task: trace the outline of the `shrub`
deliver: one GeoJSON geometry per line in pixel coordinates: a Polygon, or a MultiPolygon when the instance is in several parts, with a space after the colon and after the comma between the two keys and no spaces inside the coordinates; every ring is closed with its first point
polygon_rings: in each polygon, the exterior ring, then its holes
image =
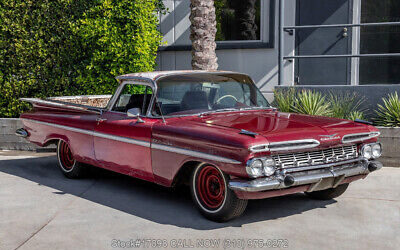
{"type": "Polygon", "coordinates": [[[362,120],[366,120],[365,115],[363,112],[359,111],[354,111],[350,113],[347,117],[348,118],[342,118],[344,119],[353,120],[353,121],[357,119],[362,120]]]}
{"type": "Polygon", "coordinates": [[[389,94],[387,98],[382,98],[383,104],[384,105],[378,104],[378,109],[376,112],[378,117],[375,121],[377,125],[389,127],[400,127],[400,100],[397,92],[396,92],[392,94],[389,94]]]}
{"type": "Polygon", "coordinates": [[[102,94],[111,93],[118,84],[114,78],[116,75],[133,72],[153,70],[158,46],[161,40],[161,36],[157,28],[158,23],[156,11],[162,9],[161,0],[120,0],[116,1],[104,0],[89,1],[85,0],[9,0],[0,2],[0,117],[16,117],[28,106],[17,99],[21,97],[40,97],[66,95],[102,94]]]}
{"type": "Polygon", "coordinates": [[[156,0],[119,0],[112,3],[109,1],[103,1],[87,10],[79,21],[74,25],[73,29],[78,36],[82,39],[82,45],[85,51],[92,51],[91,55],[77,80],[78,84],[82,84],[88,94],[112,94],[118,84],[115,80],[115,76],[131,72],[140,72],[151,71],[155,68],[156,53],[159,45],[162,38],[160,33],[157,29],[158,19],[154,13],[156,0]]]}
{"type": "Polygon", "coordinates": [[[297,96],[294,101],[294,105],[292,107],[293,111],[297,113],[313,115],[324,116],[329,116],[333,113],[332,112],[330,105],[326,102],[326,98],[319,92],[308,90],[303,90],[297,94],[297,96]]]}
{"type": "Polygon", "coordinates": [[[328,99],[330,102],[332,112],[331,116],[337,118],[353,120],[358,119],[363,119],[364,115],[364,109],[362,109],[362,106],[365,101],[365,97],[361,96],[355,92],[351,93],[349,92],[345,92],[333,93],[331,92],[328,99]]]}
{"type": "Polygon", "coordinates": [[[293,88],[289,88],[287,89],[275,89],[274,92],[274,100],[273,105],[278,108],[281,112],[293,112],[293,104],[295,100],[296,96],[296,90],[293,88]]]}
{"type": "Polygon", "coordinates": [[[356,93],[344,92],[335,93],[331,92],[327,97],[318,91],[306,90],[302,90],[301,92],[297,93],[295,88],[288,88],[286,89],[274,89],[274,100],[273,105],[278,108],[282,112],[292,112],[313,115],[331,116],[337,118],[353,120],[358,119],[365,119],[365,111],[362,107],[366,98],[356,93]]]}

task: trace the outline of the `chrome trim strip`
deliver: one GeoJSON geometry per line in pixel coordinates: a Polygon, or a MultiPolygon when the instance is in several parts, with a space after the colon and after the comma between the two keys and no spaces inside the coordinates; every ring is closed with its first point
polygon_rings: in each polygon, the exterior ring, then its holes
{"type": "Polygon", "coordinates": [[[190,156],[226,163],[235,164],[241,164],[241,162],[231,159],[223,157],[190,150],[186,149],[159,144],[150,143],[150,142],[123,137],[106,134],[93,131],[86,130],[62,125],[39,121],[30,119],[22,118],[22,120],[26,120],[32,122],[40,124],[54,127],[70,131],[89,135],[107,139],[128,143],[145,147],[150,147],[156,149],[185,155],[190,156]]]}
{"type": "Polygon", "coordinates": [[[40,105],[45,105],[50,107],[63,108],[68,108],[66,109],[81,111],[94,113],[98,114],[102,114],[103,110],[102,108],[99,108],[85,105],[77,104],[66,102],[55,100],[47,99],[49,100],[44,100],[37,98],[19,98],[19,100],[31,103],[33,106],[33,104],[40,105]]]}
{"type": "Polygon", "coordinates": [[[377,132],[368,132],[362,133],[348,134],[343,136],[342,139],[342,143],[347,143],[363,141],[368,140],[372,138],[377,137],[380,135],[380,132],[376,131],[377,132]],[[365,137],[364,137],[353,139],[346,140],[346,137],[361,136],[362,136],[365,135],[365,137]]]}
{"type": "Polygon", "coordinates": [[[51,126],[73,132],[75,132],[88,135],[112,140],[119,141],[132,144],[146,147],[150,147],[150,142],[123,137],[106,134],[93,131],[81,129],[63,125],[56,124],[45,122],[29,119],[21,118],[24,120],[37,123],[43,125],[51,126]]]}
{"type": "Polygon", "coordinates": [[[316,147],[320,145],[320,141],[313,139],[304,139],[300,140],[295,140],[287,141],[275,142],[267,144],[263,144],[255,145],[252,146],[248,149],[252,152],[264,152],[268,151],[272,152],[279,151],[285,151],[292,150],[305,149],[312,148],[316,147]],[[264,147],[265,148],[261,149],[256,149],[254,148],[260,147],[264,147]],[[302,146],[301,143],[306,143],[302,146]],[[279,145],[283,145],[280,148],[279,145]],[[291,146],[290,144],[295,144],[291,146]],[[296,144],[301,144],[299,145],[296,144]]]}
{"type": "Polygon", "coordinates": [[[282,174],[298,172],[305,171],[313,170],[317,169],[326,168],[343,165],[350,164],[352,163],[365,161],[368,159],[361,157],[358,158],[349,160],[347,160],[341,161],[323,164],[306,166],[302,167],[297,167],[282,169],[281,172],[282,174]]]}
{"type": "Polygon", "coordinates": [[[36,120],[24,118],[21,118],[21,120],[25,120],[31,122],[38,123],[38,124],[50,126],[58,128],[63,129],[74,132],[90,135],[93,135],[93,131],[86,130],[72,127],[68,126],[61,125],[52,123],[44,122],[36,120]]]}
{"type": "Polygon", "coordinates": [[[219,156],[217,156],[209,154],[196,151],[175,147],[159,144],[154,144],[154,142],[151,146],[152,149],[157,149],[170,152],[196,157],[210,160],[215,161],[233,164],[241,164],[241,162],[231,159],[219,156]]]}
{"type": "MultiPolygon", "coordinates": [[[[308,172],[304,172],[294,173],[291,175],[294,179],[293,185],[287,186],[285,185],[284,178],[286,176],[280,176],[282,175],[272,177],[260,178],[254,180],[234,179],[229,182],[229,188],[240,191],[249,192],[257,192],[280,189],[285,188],[318,183],[321,179],[330,178],[335,178],[335,180],[339,180],[344,177],[347,177],[359,175],[369,174],[370,172],[368,169],[369,160],[362,160],[356,166],[350,165],[340,167],[340,166],[335,169],[329,168],[315,170],[310,173],[308,172]]],[[[382,168],[382,164],[376,161],[373,162],[378,165],[378,169],[382,168]]],[[[332,185],[336,185],[339,184],[334,181],[332,185]]]]}
{"type": "Polygon", "coordinates": [[[150,142],[139,140],[129,138],[125,137],[118,136],[101,133],[97,132],[93,132],[93,136],[102,138],[107,139],[123,142],[127,143],[141,146],[146,147],[150,147],[150,142]]]}
{"type": "Polygon", "coordinates": [[[116,78],[121,81],[121,83],[116,90],[114,94],[111,98],[107,105],[106,110],[111,111],[120,95],[125,85],[130,84],[140,85],[143,86],[147,86],[151,88],[153,93],[150,101],[146,115],[146,117],[151,117],[151,111],[153,108],[152,104],[153,105],[155,97],[157,91],[157,87],[154,81],[150,80],[152,79],[137,77],[132,77],[134,78],[129,78],[129,80],[116,78]]]}

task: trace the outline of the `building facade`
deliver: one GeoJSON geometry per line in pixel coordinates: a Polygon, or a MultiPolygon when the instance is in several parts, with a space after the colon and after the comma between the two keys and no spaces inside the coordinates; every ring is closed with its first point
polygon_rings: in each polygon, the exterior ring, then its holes
{"type": "MultiPolygon", "coordinates": [[[[324,91],[335,89],[348,89],[360,92],[372,103],[376,103],[383,96],[390,92],[400,91],[400,32],[400,1],[396,0],[236,0],[215,0],[217,19],[217,55],[220,69],[244,72],[251,76],[268,99],[273,100],[273,89],[278,86],[295,86],[305,88],[318,88],[324,91]],[[280,6],[283,2],[283,27],[294,27],[283,32],[283,81],[279,82],[279,37],[281,29],[279,24],[280,6]],[[339,27],[328,27],[325,25],[346,24],[359,24],[361,23],[386,23],[382,25],[339,27]],[[338,55],[360,55],[353,57],[334,57],[338,55]],[[296,26],[311,26],[307,28],[296,28],[296,26]],[[365,54],[375,54],[371,57],[364,57],[365,54]],[[319,24],[326,27],[313,27],[319,24]],[[309,55],[318,57],[308,58],[309,55]]],[[[190,0],[165,0],[165,6],[170,10],[167,14],[160,17],[160,29],[164,36],[164,45],[160,47],[158,63],[159,70],[190,69],[191,54],[190,27],[190,0]]]]}

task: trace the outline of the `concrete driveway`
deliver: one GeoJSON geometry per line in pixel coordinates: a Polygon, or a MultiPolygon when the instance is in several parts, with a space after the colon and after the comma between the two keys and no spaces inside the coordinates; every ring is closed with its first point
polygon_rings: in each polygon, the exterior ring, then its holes
{"type": "Polygon", "coordinates": [[[314,201],[301,194],[262,200],[250,201],[247,210],[243,216],[231,222],[222,224],[211,222],[205,219],[195,210],[188,191],[183,189],[175,191],[131,178],[102,170],[94,171],[89,178],[78,180],[65,179],[57,168],[55,154],[8,152],[0,151],[0,249],[122,249],[164,247],[171,249],[182,248],[204,248],[235,249],[243,247],[257,249],[262,246],[256,242],[268,242],[264,248],[275,242],[267,240],[281,239],[291,249],[400,249],[400,168],[386,168],[371,175],[366,179],[353,183],[345,194],[335,200],[327,201],[314,201]]]}

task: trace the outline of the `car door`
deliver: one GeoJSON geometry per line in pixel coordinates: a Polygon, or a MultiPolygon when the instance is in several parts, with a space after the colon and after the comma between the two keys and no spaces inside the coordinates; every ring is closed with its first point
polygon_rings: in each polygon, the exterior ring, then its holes
{"type": "Polygon", "coordinates": [[[126,84],[122,87],[118,98],[109,110],[104,112],[98,121],[94,133],[94,141],[95,155],[96,159],[101,166],[110,170],[129,175],[150,181],[154,181],[151,164],[151,151],[150,147],[151,133],[152,125],[159,120],[150,118],[145,116],[146,111],[151,99],[152,91],[148,86],[144,88],[146,93],[143,94],[143,86],[139,84],[126,84]],[[141,109],[141,115],[140,119],[128,116],[126,112],[130,108],[137,108],[141,109]]]}

